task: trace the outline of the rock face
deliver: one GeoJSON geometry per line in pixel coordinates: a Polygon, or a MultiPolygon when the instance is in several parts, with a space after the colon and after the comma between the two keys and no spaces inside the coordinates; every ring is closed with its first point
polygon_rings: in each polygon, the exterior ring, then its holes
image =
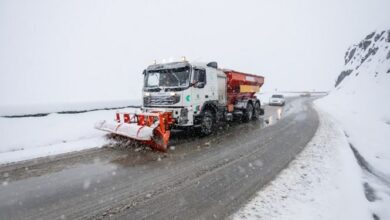
{"type": "Polygon", "coordinates": [[[335,87],[342,86],[342,82],[347,78],[354,76],[358,76],[362,68],[364,68],[364,72],[368,74],[372,74],[375,78],[380,74],[388,74],[390,71],[390,30],[383,30],[381,31],[376,31],[369,34],[361,41],[357,44],[350,47],[345,54],[344,61],[345,59],[345,68],[341,72],[337,78],[335,83],[335,87]]]}
{"type": "Polygon", "coordinates": [[[350,70],[345,70],[341,72],[336,81],[335,87],[336,87],[341,83],[344,78],[350,75],[353,71],[352,69],[348,69],[350,70]]]}

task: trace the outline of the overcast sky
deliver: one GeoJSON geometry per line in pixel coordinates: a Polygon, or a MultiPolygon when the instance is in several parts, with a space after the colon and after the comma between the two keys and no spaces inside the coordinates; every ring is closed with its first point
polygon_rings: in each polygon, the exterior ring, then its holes
{"type": "Polygon", "coordinates": [[[334,84],[335,78],[342,68],[345,50],[352,44],[360,40],[371,31],[390,28],[390,0],[344,0],[308,1],[290,0],[283,1],[273,0],[234,1],[178,0],[116,0],[112,1],[94,0],[0,0],[0,105],[43,103],[47,104],[55,103],[129,99],[140,99],[142,84],[142,70],[155,59],[159,60],[186,56],[189,60],[204,61],[216,61],[223,67],[265,76],[266,80],[263,90],[329,90],[334,84]]]}

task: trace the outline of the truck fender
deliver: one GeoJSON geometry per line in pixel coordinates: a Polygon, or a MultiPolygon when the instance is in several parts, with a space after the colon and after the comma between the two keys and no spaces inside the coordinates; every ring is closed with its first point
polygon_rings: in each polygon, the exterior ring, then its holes
{"type": "Polygon", "coordinates": [[[211,110],[213,113],[215,118],[216,116],[218,111],[217,102],[218,101],[208,101],[204,102],[204,103],[201,108],[201,115],[203,115],[203,112],[207,109],[211,110]]]}
{"type": "Polygon", "coordinates": [[[253,104],[253,101],[250,99],[245,99],[243,100],[237,101],[235,105],[234,104],[234,108],[239,109],[245,110],[247,106],[248,101],[249,102],[253,104]]]}

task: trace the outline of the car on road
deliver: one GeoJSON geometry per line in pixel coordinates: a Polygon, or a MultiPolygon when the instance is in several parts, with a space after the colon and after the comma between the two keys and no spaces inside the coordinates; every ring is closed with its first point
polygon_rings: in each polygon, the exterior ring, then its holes
{"type": "Polygon", "coordinates": [[[269,101],[269,104],[270,106],[275,105],[284,106],[285,104],[285,99],[283,95],[277,94],[273,94],[275,95],[272,95],[269,101]]]}

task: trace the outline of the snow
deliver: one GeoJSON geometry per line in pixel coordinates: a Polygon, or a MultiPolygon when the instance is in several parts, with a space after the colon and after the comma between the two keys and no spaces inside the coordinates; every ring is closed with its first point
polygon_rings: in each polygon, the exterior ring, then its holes
{"type": "Polygon", "coordinates": [[[318,110],[320,117],[320,125],[314,137],[304,150],[299,154],[295,160],[272,181],[254,196],[255,197],[231,217],[234,219],[287,219],[291,220],[312,219],[370,219],[371,214],[369,211],[366,199],[364,198],[363,187],[360,181],[362,173],[358,166],[346,140],[343,132],[332,118],[328,114],[318,110]]]}
{"type": "Polygon", "coordinates": [[[389,122],[390,116],[390,104],[388,100],[390,96],[390,30],[388,31],[378,31],[373,34],[371,38],[367,37],[361,43],[350,48],[349,53],[354,50],[352,58],[345,66],[346,70],[351,69],[352,71],[350,75],[346,77],[330,95],[317,101],[317,105],[326,112],[332,114],[345,132],[349,142],[356,150],[363,161],[363,167],[364,173],[362,180],[368,189],[371,190],[374,198],[370,202],[370,209],[381,219],[390,219],[390,182],[390,126],[389,122]],[[365,49],[360,46],[369,41],[370,45],[365,49]],[[369,55],[369,51],[377,50],[375,54],[369,55]],[[380,36],[377,41],[374,40],[376,36],[380,36]]]}
{"type": "MultiPolygon", "coordinates": [[[[390,96],[390,73],[386,73],[390,68],[390,59],[386,57],[390,50],[390,43],[383,41],[372,44],[370,48],[378,47],[379,49],[377,53],[369,58],[361,64],[355,61],[353,64],[354,59],[359,60],[364,57],[362,49],[355,52],[354,58],[346,65],[346,69],[354,69],[350,76],[346,77],[339,87],[327,97],[318,101],[318,105],[325,110],[331,113],[338,119],[349,136],[350,141],[369,162],[372,165],[390,177],[390,149],[388,145],[390,142],[390,127],[388,122],[390,121],[390,104],[388,100],[390,96]]],[[[365,51],[369,50],[368,47],[365,51]]]]}
{"type": "MultiPolygon", "coordinates": [[[[82,150],[90,148],[100,147],[108,142],[105,137],[105,133],[94,128],[95,123],[100,120],[112,121],[114,119],[116,110],[102,110],[75,114],[59,114],[55,113],[40,117],[6,118],[0,116],[0,136],[1,140],[0,151],[0,164],[14,162],[46,156],[82,150]]],[[[121,109],[121,111],[133,112],[137,110],[133,108],[121,109]]]]}
{"type": "Polygon", "coordinates": [[[59,103],[32,104],[28,105],[25,104],[21,105],[0,105],[0,116],[28,115],[35,114],[40,114],[60,112],[71,111],[86,111],[99,109],[110,108],[117,108],[131,106],[141,106],[141,100],[118,100],[114,101],[110,101],[88,102],[81,102],[59,103]]]}
{"type": "Polygon", "coordinates": [[[352,46],[346,53],[344,70],[338,78],[335,89],[327,96],[314,102],[320,118],[320,126],[315,136],[305,149],[277,178],[264,188],[247,204],[232,217],[236,219],[390,219],[390,113],[390,104],[388,100],[390,96],[390,31],[376,31],[357,44],[352,46]]]}

